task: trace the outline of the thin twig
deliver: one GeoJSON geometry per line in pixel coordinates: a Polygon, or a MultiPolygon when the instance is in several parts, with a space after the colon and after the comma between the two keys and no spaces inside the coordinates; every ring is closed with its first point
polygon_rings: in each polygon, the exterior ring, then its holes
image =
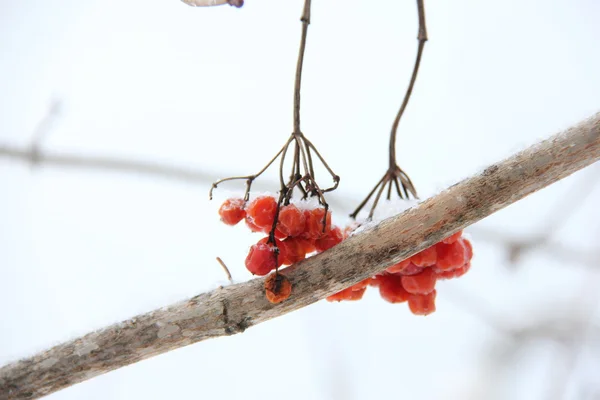
{"type": "Polygon", "coordinates": [[[200,183],[207,184],[217,179],[216,175],[199,170],[147,161],[137,160],[107,156],[82,155],[77,153],[50,151],[40,151],[37,155],[33,154],[30,148],[0,144],[0,157],[21,161],[54,167],[74,168],[123,173],[129,173],[139,175],[145,175],[176,180],[196,185],[200,183]]]}
{"type": "Polygon", "coordinates": [[[294,289],[289,299],[274,306],[263,295],[264,278],[257,279],[215,290],[108,327],[52,348],[44,352],[0,368],[0,399],[32,399],[40,397],[107,372],[202,340],[239,333],[252,326],[311,304],[371,276],[509,205],[599,160],[600,156],[600,112],[592,117],[569,129],[486,169],[481,173],[452,186],[443,192],[398,215],[356,234],[329,250],[300,262],[281,271],[291,282],[294,289]]]}
{"type": "Polygon", "coordinates": [[[228,268],[225,263],[224,263],[220,257],[216,257],[216,259],[220,265],[221,265],[225,272],[230,283],[233,284],[233,281],[232,276],[228,268]]]}
{"type": "Polygon", "coordinates": [[[410,99],[414,85],[416,81],[425,44],[428,39],[426,26],[424,5],[423,0],[417,0],[418,17],[419,23],[418,38],[418,45],[417,54],[410,81],[404,99],[393,123],[390,136],[389,151],[389,167],[393,168],[397,165],[396,152],[396,139],[399,123],[402,117],[410,99]]]}
{"type": "Polygon", "coordinates": [[[57,99],[53,99],[51,102],[46,114],[37,125],[33,133],[30,146],[30,149],[32,165],[37,165],[37,164],[41,150],[42,141],[47,137],[53,125],[60,115],[62,107],[61,101],[57,99]]]}
{"type": "Polygon", "coordinates": [[[308,27],[310,23],[310,16],[311,0],[305,0],[303,11],[301,18],[302,25],[301,38],[295,78],[294,91],[294,113],[293,111],[294,119],[294,134],[298,134],[301,132],[300,125],[300,95],[302,72],[308,27]]]}
{"type": "Polygon", "coordinates": [[[398,126],[410,99],[418,73],[425,44],[428,39],[426,25],[424,4],[424,0],[417,0],[418,20],[418,47],[412,74],[408,87],[405,93],[403,101],[392,125],[388,150],[389,154],[389,165],[387,170],[379,182],[369,194],[350,215],[351,218],[356,219],[358,215],[381,184],[381,189],[377,193],[368,215],[368,221],[372,218],[382,193],[386,185],[390,183],[390,189],[388,196],[388,200],[391,196],[391,182],[393,181],[397,188],[397,193],[400,198],[409,198],[409,191],[414,198],[418,198],[416,190],[409,177],[398,165],[396,155],[396,142],[398,126]],[[404,194],[401,193],[400,186],[404,194]]]}

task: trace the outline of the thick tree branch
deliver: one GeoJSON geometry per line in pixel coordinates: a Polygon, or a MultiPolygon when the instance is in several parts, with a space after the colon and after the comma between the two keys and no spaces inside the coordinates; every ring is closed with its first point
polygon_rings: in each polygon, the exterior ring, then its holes
{"type": "Polygon", "coordinates": [[[326,252],[310,258],[282,271],[291,281],[294,289],[290,299],[274,306],[264,298],[262,278],[204,293],[171,306],[138,316],[52,348],[44,352],[0,368],[0,399],[31,399],[40,397],[101,374],[180,347],[211,338],[239,333],[252,326],[311,304],[379,272],[386,267],[430,246],[443,238],[600,159],[600,112],[568,130],[487,168],[480,174],[467,179],[399,215],[367,228],[326,252]]]}

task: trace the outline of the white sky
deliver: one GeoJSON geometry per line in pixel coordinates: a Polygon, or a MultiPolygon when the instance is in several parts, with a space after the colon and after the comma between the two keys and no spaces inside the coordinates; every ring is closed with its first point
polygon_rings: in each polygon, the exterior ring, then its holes
{"type": "MultiPolygon", "coordinates": [[[[292,130],[292,89],[300,29],[301,1],[247,0],[244,8],[193,9],[176,0],[139,2],[134,1],[0,1],[0,145],[26,145],[53,97],[63,100],[63,113],[44,143],[44,149],[145,159],[202,169],[224,176],[257,171],[277,150],[292,130]]],[[[459,280],[440,284],[437,313],[424,319],[412,316],[405,305],[388,305],[372,289],[361,302],[345,304],[320,303],[253,328],[241,335],[200,343],[113,372],[47,397],[54,400],[75,399],[187,398],[258,399],[283,396],[287,399],[446,398],[546,399],[549,366],[555,354],[547,345],[530,351],[505,379],[491,363],[490,348],[504,339],[470,310],[486,305],[515,326],[549,314],[568,315],[597,302],[598,276],[538,253],[524,259],[517,271],[507,269],[502,249],[474,238],[476,256],[471,273],[459,280]],[[290,364],[274,365],[272,356],[284,353],[290,364]],[[498,384],[491,393],[487,382],[498,384]]],[[[0,365],[83,333],[215,287],[225,278],[214,258],[221,255],[238,281],[249,278],[242,261],[253,238],[241,228],[231,229],[218,224],[217,202],[207,202],[208,186],[192,186],[154,178],[49,168],[38,169],[0,158],[0,365]]],[[[417,84],[400,130],[397,154],[423,197],[600,110],[599,2],[595,0],[426,1],[429,38],[417,84]]],[[[417,26],[415,2],[314,1],[302,90],[302,129],[342,178],[339,190],[330,199],[348,208],[333,212],[345,216],[386,170],[388,131],[408,81],[415,55],[417,26]]],[[[539,232],[555,204],[583,179],[593,181],[599,170],[595,166],[496,214],[479,225],[518,235],[539,232]]],[[[556,234],[555,239],[581,248],[597,248],[599,225],[596,190],[556,234]]],[[[592,381],[599,354],[584,354],[567,398],[577,398],[576,385],[592,381]]]]}

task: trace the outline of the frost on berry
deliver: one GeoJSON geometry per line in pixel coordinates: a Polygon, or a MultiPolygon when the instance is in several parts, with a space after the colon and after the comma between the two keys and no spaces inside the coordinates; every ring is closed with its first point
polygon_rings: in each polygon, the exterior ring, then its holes
{"type": "Polygon", "coordinates": [[[430,268],[425,268],[423,271],[417,274],[409,276],[402,276],[401,279],[402,285],[406,291],[412,294],[428,294],[434,290],[437,278],[436,273],[430,268]]]}
{"type": "Polygon", "coordinates": [[[251,247],[245,261],[246,268],[253,274],[262,276],[266,275],[277,267],[275,248],[268,244],[259,242],[251,247]]]}
{"type": "Polygon", "coordinates": [[[435,290],[430,293],[425,295],[419,294],[412,294],[408,296],[408,303],[410,311],[415,315],[428,315],[436,311],[435,300],[436,296],[436,292],[435,290]]]}
{"type": "Polygon", "coordinates": [[[244,200],[240,198],[231,198],[226,200],[220,207],[218,212],[222,222],[226,224],[231,226],[235,225],[245,218],[246,214],[244,207],[244,200]]]}
{"type": "Polygon", "coordinates": [[[247,205],[246,210],[247,217],[250,222],[257,227],[268,232],[271,228],[273,224],[277,208],[277,202],[273,197],[267,196],[258,197],[247,205]]]}
{"type": "Polygon", "coordinates": [[[265,294],[268,301],[275,304],[279,303],[287,299],[290,295],[292,291],[292,286],[288,278],[281,274],[276,272],[270,275],[264,282],[265,294]]]}

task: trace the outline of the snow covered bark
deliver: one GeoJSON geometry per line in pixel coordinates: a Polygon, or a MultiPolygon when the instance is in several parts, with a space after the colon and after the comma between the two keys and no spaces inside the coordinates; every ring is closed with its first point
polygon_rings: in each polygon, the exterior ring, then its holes
{"type": "Polygon", "coordinates": [[[282,271],[293,284],[293,292],[289,299],[275,306],[265,299],[262,278],[218,289],[108,327],[52,348],[44,352],[0,368],[0,399],[31,399],[40,397],[107,372],[168,351],[210,338],[240,333],[251,326],[311,304],[379,272],[388,266],[421,251],[455,232],[600,159],[600,113],[561,133],[487,168],[481,173],[457,184],[397,216],[390,218],[351,237],[328,251],[300,262],[282,271]]]}

